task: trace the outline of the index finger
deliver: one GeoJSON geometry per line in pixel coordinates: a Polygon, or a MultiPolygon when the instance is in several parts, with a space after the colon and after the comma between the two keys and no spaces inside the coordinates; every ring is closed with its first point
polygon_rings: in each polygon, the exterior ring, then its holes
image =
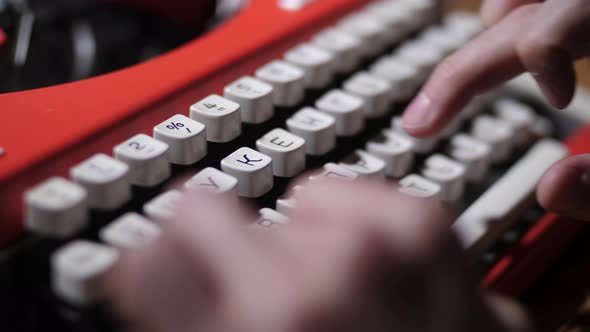
{"type": "Polygon", "coordinates": [[[525,71],[525,67],[521,62],[516,49],[516,45],[519,39],[518,32],[531,21],[541,4],[535,4],[520,7],[498,24],[482,33],[464,47],[444,60],[437,68],[422,90],[406,110],[403,117],[404,129],[409,133],[418,137],[422,137],[434,135],[440,130],[458,113],[463,109],[470,99],[479,93],[493,88],[525,71]]]}

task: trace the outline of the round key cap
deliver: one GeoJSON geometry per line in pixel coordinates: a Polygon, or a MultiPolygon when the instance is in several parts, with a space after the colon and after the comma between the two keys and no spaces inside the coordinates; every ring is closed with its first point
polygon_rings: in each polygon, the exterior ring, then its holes
{"type": "Polygon", "coordinates": [[[273,175],[280,177],[292,177],[302,172],[305,168],[306,163],[305,144],[305,140],[283,129],[278,128],[271,131],[265,135],[256,142],[257,149],[264,154],[272,158],[273,175]]]}
{"type": "Polygon", "coordinates": [[[488,144],[469,135],[463,134],[458,134],[450,139],[449,154],[452,158],[464,164],[466,168],[466,175],[468,180],[475,181],[479,181],[483,179],[487,173],[489,169],[491,158],[491,150],[488,144]]]}
{"type": "Polygon", "coordinates": [[[240,196],[252,198],[259,197],[268,192],[273,185],[272,159],[268,156],[257,151],[246,147],[242,147],[221,161],[221,166],[222,170],[238,179],[238,192],[240,196]]]}
{"type": "Polygon", "coordinates": [[[171,172],[169,163],[167,159],[168,145],[151,137],[144,134],[139,134],[118,145],[114,149],[114,154],[117,159],[126,163],[129,167],[128,181],[132,184],[147,187],[151,187],[160,184],[169,177],[171,172]]]}
{"type": "Polygon", "coordinates": [[[390,131],[384,131],[384,133],[368,142],[366,148],[369,153],[379,158],[385,162],[385,174],[392,177],[399,177],[403,176],[409,172],[413,164],[415,155],[413,151],[413,142],[403,135],[390,131]]]}
{"type": "Polygon", "coordinates": [[[376,76],[370,74],[366,72],[361,72],[356,74],[346,81],[344,82],[343,87],[345,91],[362,98],[365,104],[365,116],[369,118],[377,118],[387,114],[390,108],[390,102],[392,86],[389,82],[376,76]]]}
{"type": "Polygon", "coordinates": [[[190,111],[190,118],[203,124],[206,128],[207,141],[222,143],[231,141],[241,134],[241,118],[240,105],[233,101],[218,95],[211,95],[207,97],[191,106],[190,111]]]}
{"type": "Polygon", "coordinates": [[[212,167],[209,167],[202,170],[185,183],[185,188],[192,190],[208,190],[217,193],[232,193],[237,190],[238,180],[234,177],[218,170],[212,167]]]}
{"type": "Polygon", "coordinates": [[[416,174],[412,174],[407,176],[400,180],[398,190],[401,193],[415,197],[424,198],[440,198],[441,189],[440,185],[421,176],[416,174]]]}
{"type": "Polygon", "coordinates": [[[90,207],[107,210],[115,209],[126,203],[131,197],[131,190],[130,185],[127,180],[127,176],[129,169],[128,165],[111,157],[104,154],[97,154],[92,157],[84,161],[70,169],[70,175],[72,179],[86,189],[88,196],[88,204],[90,207]]]}
{"type": "Polygon", "coordinates": [[[426,159],[422,173],[427,178],[438,183],[441,187],[441,199],[448,202],[456,202],[463,194],[465,186],[465,166],[443,155],[437,154],[426,159]]]}
{"type": "Polygon", "coordinates": [[[353,136],[359,133],[363,129],[365,124],[364,113],[364,104],[363,99],[336,89],[330,91],[317,100],[316,107],[321,111],[333,116],[336,122],[336,134],[340,136],[353,136]]]}
{"type": "Polygon", "coordinates": [[[248,76],[244,76],[224,88],[224,97],[234,101],[240,105],[242,121],[246,123],[258,124],[269,120],[274,114],[274,99],[272,86],[260,80],[248,76]]]}
{"type": "Polygon", "coordinates": [[[513,149],[513,144],[514,130],[512,126],[505,121],[498,118],[487,115],[480,115],[474,120],[471,133],[474,137],[483,141],[489,144],[491,148],[492,162],[502,162],[509,158],[513,149]]]}
{"type": "Polygon", "coordinates": [[[155,224],[136,213],[128,213],[118,218],[100,231],[99,236],[102,241],[110,245],[120,248],[126,248],[130,249],[137,248],[144,246],[159,236],[161,231],[159,227],[155,224]]]}
{"type": "Polygon", "coordinates": [[[419,154],[425,154],[430,152],[437,146],[438,142],[438,137],[418,138],[411,136],[407,133],[403,127],[403,119],[399,116],[395,116],[397,117],[392,118],[391,127],[392,130],[404,136],[408,139],[412,141],[414,151],[419,154]]]}
{"type": "Polygon", "coordinates": [[[370,67],[369,73],[388,81],[391,86],[391,93],[390,98],[391,102],[400,102],[408,100],[412,97],[420,84],[422,79],[417,69],[391,56],[381,57],[375,64],[370,67]]]}
{"type": "Polygon", "coordinates": [[[335,121],[332,116],[322,113],[310,107],[305,107],[288,119],[286,123],[289,131],[304,139],[306,143],[305,145],[306,153],[310,155],[324,155],[333,149],[336,144],[336,136],[335,121]]]}
{"type": "Polygon", "coordinates": [[[68,302],[75,305],[88,305],[97,302],[100,298],[98,279],[113,267],[119,256],[118,251],[112,248],[86,241],[75,241],[56,251],[51,257],[51,266],[52,276],[51,281],[53,290],[59,297],[68,302]]]}
{"type": "Polygon", "coordinates": [[[532,128],[536,119],[536,114],[532,108],[522,103],[509,99],[503,99],[498,101],[494,105],[494,110],[497,116],[511,124],[514,128],[514,141],[517,146],[523,146],[530,142],[532,134],[532,128]]]}
{"type": "Polygon", "coordinates": [[[313,45],[333,53],[335,61],[334,65],[337,72],[347,72],[351,71],[357,67],[360,61],[362,53],[362,44],[360,40],[348,33],[332,28],[321,31],[321,32],[313,37],[312,42],[313,45]]]}
{"type": "Polygon", "coordinates": [[[374,179],[383,179],[385,174],[386,164],[383,160],[372,155],[362,150],[357,150],[343,160],[339,165],[356,173],[362,177],[374,179]]]}
{"type": "Polygon", "coordinates": [[[286,107],[295,106],[303,101],[305,90],[305,74],[303,70],[293,65],[283,61],[275,60],[263,66],[256,71],[256,77],[272,85],[274,90],[274,104],[277,106],[282,106],[286,107]]]}
{"type": "Polygon", "coordinates": [[[333,53],[307,43],[299,45],[285,53],[284,59],[304,70],[305,74],[305,83],[306,87],[314,89],[320,89],[325,87],[330,84],[333,78],[336,66],[335,67],[336,60],[333,53]]]}
{"type": "Polygon", "coordinates": [[[58,238],[64,238],[72,235],[78,232],[86,225],[88,220],[87,209],[87,194],[85,189],[79,185],[66,180],[60,177],[53,177],[39,184],[25,193],[24,197],[26,209],[26,227],[33,232],[43,235],[58,238]]]}
{"type": "Polygon", "coordinates": [[[158,140],[167,143],[169,147],[167,155],[169,162],[182,165],[189,165],[195,163],[207,155],[207,145],[206,134],[204,125],[189,118],[181,114],[177,114],[153,128],[153,136],[158,140]]]}
{"type": "Polygon", "coordinates": [[[176,190],[170,190],[159,195],[154,198],[148,202],[143,206],[143,212],[150,218],[155,221],[161,221],[170,220],[176,217],[177,213],[178,204],[183,199],[183,195],[180,191],[176,190]]]}
{"type": "Polygon", "coordinates": [[[264,208],[259,210],[259,218],[256,220],[255,225],[260,226],[266,228],[270,228],[285,224],[289,222],[288,218],[284,215],[272,209],[268,208],[264,208]]]}

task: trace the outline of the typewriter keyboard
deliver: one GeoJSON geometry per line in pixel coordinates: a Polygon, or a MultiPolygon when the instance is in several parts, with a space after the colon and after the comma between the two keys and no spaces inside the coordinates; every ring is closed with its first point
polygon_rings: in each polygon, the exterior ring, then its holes
{"type": "Polygon", "coordinates": [[[455,207],[459,216],[453,227],[469,255],[488,268],[498,259],[507,244],[515,243],[543,212],[539,207],[523,204],[529,200],[541,175],[550,165],[567,155],[567,150],[559,141],[566,133],[563,125],[541,105],[503,89],[477,97],[438,137],[415,139],[404,132],[401,117],[403,109],[439,62],[478,33],[482,27],[477,18],[459,12],[438,20],[433,1],[378,1],[345,18],[253,72],[227,84],[223,91],[210,91],[210,95],[172,117],[153,124],[153,133],[130,133],[128,139],[113,147],[112,154],[97,154],[71,168],[69,179],[58,177],[50,178],[29,190],[24,197],[25,221],[30,236],[10,258],[3,258],[5,268],[15,271],[2,282],[19,299],[10,310],[29,312],[37,323],[60,327],[62,331],[79,330],[98,331],[97,318],[88,323],[87,313],[98,300],[92,282],[116,262],[119,248],[137,248],[158,237],[161,223],[174,216],[176,204],[186,191],[202,189],[239,197],[259,208],[259,219],[251,221],[260,227],[273,228],[289,222],[289,210],[298,204],[290,194],[305,187],[288,188],[288,183],[301,174],[314,170],[308,181],[323,177],[354,181],[360,178],[372,178],[391,183],[392,190],[419,197],[435,197],[455,207]]]}

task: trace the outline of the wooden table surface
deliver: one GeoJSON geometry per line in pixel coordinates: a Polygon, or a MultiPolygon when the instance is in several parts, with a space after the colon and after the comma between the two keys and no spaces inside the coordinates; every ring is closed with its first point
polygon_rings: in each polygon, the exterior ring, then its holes
{"type": "MultiPolygon", "coordinates": [[[[580,238],[543,276],[520,300],[524,302],[536,324],[535,332],[585,332],[590,331],[590,240],[590,230],[585,232],[580,238]]],[[[590,89],[590,60],[578,61],[576,65],[579,80],[581,84],[590,89]]],[[[481,1],[471,0],[448,0],[452,8],[461,10],[476,11],[480,8],[481,1]]]]}

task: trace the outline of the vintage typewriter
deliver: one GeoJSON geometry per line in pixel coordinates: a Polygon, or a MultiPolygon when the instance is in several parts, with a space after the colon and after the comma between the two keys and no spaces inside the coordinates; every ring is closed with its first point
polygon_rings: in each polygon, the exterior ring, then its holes
{"type": "Polygon", "coordinates": [[[201,10],[179,22],[157,12],[111,2],[61,1],[50,2],[0,1],[0,89],[0,185],[0,291],[4,331],[96,331],[108,329],[109,319],[93,292],[92,281],[116,261],[119,249],[140,246],[159,235],[159,223],[173,215],[175,203],[184,191],[200,188],[236,196],[260,209],[259,227],[279,227],[288,220],[288,211],[296,205],[289,182],[305,171],[316,170],[315,177],[333,177],[351,180],[368,177],[390,182],[393,190],[421,197],[435,197],[453,206],[459,217],[452,227],[462,241],[466,254],[481,272],[482,286],[515,295],[524,291],[580,231],[580,223],[548,214],[534,201],[534,189],[539,178],[550,165],[569,154],[590,152],[589,116],[581,111],[590,106],[590,98],[581,90],[569,110],[556,112],[544,103],[531,79],[525,76],[475,100],[437,138],[413,139],[403,131],[399,115],[438,62],[482,31],[478,17],[464,13],[447,13],[440,2],[428,0],[331,0],[301,1],[294,0],[204,1],[201,10]],[[183,178],[180,189],[169,187],[183,178]]]}

